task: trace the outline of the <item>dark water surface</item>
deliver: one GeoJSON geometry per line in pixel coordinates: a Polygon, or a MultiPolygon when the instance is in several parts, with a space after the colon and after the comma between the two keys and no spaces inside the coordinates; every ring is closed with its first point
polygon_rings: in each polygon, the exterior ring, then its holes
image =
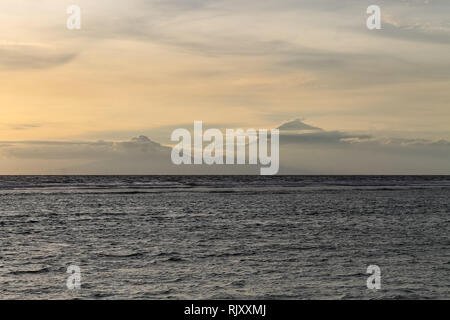
{"type": "Polygon", "coordinates": [[[284,176],[278,177],[192,176],[1,176],[0,184],[0,298],[65,299],[73,298],[134,299],[188,298],[293,299],[449,298],[450,278],[450,176],[362,176],[284,176]],[[373,264],[381,268],[382,289],[374,292],[366,288],[366,267],[373,264]],[[81,290],[69,291],[66,286],[68,265],[78,265],[81,269],[81,290]]]}

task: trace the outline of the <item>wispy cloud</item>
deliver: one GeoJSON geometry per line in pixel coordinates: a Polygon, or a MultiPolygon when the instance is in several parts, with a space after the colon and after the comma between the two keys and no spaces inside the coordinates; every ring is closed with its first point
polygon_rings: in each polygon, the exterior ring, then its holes
{"type": "Polygon", "coordinates": [[[11,71],[12,70],[44,69],[50,68],[66,64],[76,58],[77,53],[71,52],[58,52],[58,50],[35,45],[0,45],[0,69],[11,71]]]}
{"type": "Polygon", "coordinates": [[[407,41],[426,43],[433,44],[446,45],[450,45],[450,25],[443,25],[439,26],[433,25],[417,24],[405,25],[393,23],[388,21],[383,21],[383,27],[382,32],[378,32],[370,33],[370,35],[375,35],[380,37],[384,37],[407,41]]]}
{"type": "Polygon", "coordinates": [[[29,130],[33,129],[40,128],[44,125],[37,123],[19,123],[17,124],[8,124],[3,126],[5,126],[9,129],[12,130],[29,130]]]}

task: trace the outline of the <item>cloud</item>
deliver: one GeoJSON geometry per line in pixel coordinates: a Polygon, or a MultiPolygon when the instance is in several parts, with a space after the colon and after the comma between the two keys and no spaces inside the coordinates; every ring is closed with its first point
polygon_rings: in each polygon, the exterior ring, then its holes
{"type": "MultiPolygon", "coordinates": [[[[4,170],[8,167],[12,167],[11,162],[22,167],[19,172],[23,174],[81,174],[216,174],[259,174],[259,166],[255,165],[236,166],[200,165],[189,165],[177,166],[171,163],[171,149],[151,140],[145,136],[140,136],[127,141],[98,141],[94,142],[84,141],[0,141],[0,167],[4,170]],[[22,173],[23,168],[29,168],[22,173]]],[[[1,171],[0,173],[6,174],[8,171],[1,171]]]]}
{"type": "Polygon", "coordinates": [[[162,146],[158,143],[152,141],[145,136],[141,136],[127,141],[110,142],[104,141],[91,142],[75,141],[0,141],[0,142],[15,147],[7,147],[3,152],[8,157],[31,159],[35,158],[44,159],[99,159],[119,157],[122,158],[152,155],[157,157],[170,155],[170,148],[162,146]]]}
{"type": "Polygon", "coordinates": [[[34,129],[42,127],[42,124],[32,123],[22,123],[18,124],[15,124],[7,125],[8,129],[13,130],[25,130],[34,129]]]}
{"type": "Polygon", "coordinates": [[[0,69],[7,70],[17,70],[40,69],[44,69],[51,68],[69,63],[71,61],[76,58],[77,54],[75,53],[61,53],[54,49],[51,49],[39,46],[29,45],[6,45],[0,46],[0,69]]]}
{"type": "Polygon", "coordinates": [[[383,21],[382,26],[382,31],[378,32],[372,32],[369,34],[378,36],[385,37],[407,41],[426,43],[430,43],[444,45],[450,45],[450,26],[435,27],[431,27],[424,25],[419,25],[415,24],[411,25],[401,25],[393,23],[387,21],[383,21]]]}
{"type": "Polygon", "coordinates": [[[316,50],[309,50],[305,51],[299,51],[297,55],[287,57],[280,62],[280,66],[285,68],[288,71],[293,69],[310,71],[315,73],[323,83],[337,87],[358,87],[370,85],[375,85],[397,83],[421,82],[435,80],[450,80],[450,62],[444,61],[433,61],[419,62],[415,61],[409,57],[397,57],[392,55],[372,53],[348,53],[328,52],[316,50]]]}
{"type": "Polygon", "coordinates": [[[448,174],[450,170],[450,141],[444,140],[390,138],[378,137],[368,134],[357,134],[338,131],[323,131],[314,132],[300,132],[282,131],[280,135],[280,148],[281,174],[448,174]]]}
{"type": "Polygon", "coordinates": [[[280,138],[280,142],[284,144],[341,144],[348,143],[348,139],[354,139],[354,141],[359,141],[366,140],[372,138],[370,135],[360,135],[348,134],[338,131],[323,131],[325,132],[301,133],[299,134],[281,133],[280,138]]]}
{"type": "Polygon", "coordinates": [[[10,169],[23,174],[31,174],[35,173],[44,174],[154,174],[175,172],[170,163],[170,149],[152,141],[146,137],[142,136],[126,141],[98,141],[94,142],[86,141],[1,141],[0,145],[5,144],[0,149],[2,170],[10,169]]]}
{"type": "Polygon", "coordinates": [[[324,144],[338,146],[347,146],[351,145],[360,148],[383,148],[388,147],[392,149],[403,150],[410,150],[416,146],[419,151],[425,148],[436,148],[434,149],[443,148],[446,152],[450,152],[450,141],[444,139],[434,140],[418,138],[416,139],[396,138],[376,137],[370,134],[358,134],[339,131],[327,131],[307,124],[298,119],[287,122],[278,127],[280,130],[280,142],[283,144],[308,144],[319,145],[324,144]]]}
{"type": "MultiPolygon", "coordinates": [[[[309,73],[314,75],[314,82],[323,87],[358,87],[393,83],[450,79],[450,60],[422,59],[418,61],[413,57],[381,49],[374,51],[370,40],[373,36],[438,43],[449,43],[449,31],[415,26],[400,26],[388,21],[383,22],[383,31],[369,32],[365,27],[364,20],[365,8],[372,2],[353,0],[331,1],[296,0],[276,1],[262,1],[162,0],[151,1],[135,0],[128,6],[118,4],[101,11],[105,3],[94,5],[87,2],[79,5],[91,14],[80,32],[71,34],[79,41],[84,38],[83,48],[99,40],[130,40],[161,45],[188,52],[197,56],[225,58],[264,57],[266,67],[265,72],[276,78],[289,73],[309,73]],[[299,41],[302,33],[315,32],[314,28],[301,23],[301,18],[310,11],[315,14],[327,13],[326,17],[318,16],[318,20],[330,18],[333,26],[324,26],[328,31],[320,36],[330,41],[324,46],[315,46],[314,42],[299,41]],[[293,24],[280,24],[278,33],[270,32],[270,27],[264,28],[258,21],[272,22],[283,18],[285,13],[299,12],[298,34],[292,31],[293,24]],[[337,30],[342,38],[348,37],[359,45],[349,46],[344,53],[341,46],[332,36],[337,30]],[[237,28],[240,22],[245,25],[241,29],[237,28]]],[[[9,62],[0,64],[21,67],[43,68],[70,62],[77,54],[42,55],[35,53],[36,59],[29,59],[29,55],[23,53],[21,58],[10,54],[9,62]]],[[[428,4],[424,1],[382,1],[383,15],[393,7],[404,7],[417,13],[424,7],[432,7],[437,13],[446,3],[434,1],[428,4]]],[[[54,28],[60,37],[67,37],[67,30],[54,28]]],[[[235,59],[233,63],[240,64],[235,59]]]]}
{"type": "MultiPolygon", "coordinates": [[[[348,133],[340,131],[329,131],[315,127],[297,119],[278,126],[280,130],[280,174],[287,174],[445,174],[450,172],[450,141],[442,139],[438,140],[422,139],[386,138],[365,134],[348,133]]],[[[171,163],[171,148],[153,141],[144,135],[125,141],[0,141],[0,163],[4,170],[3,162],[9,160],[24,167],[31,167],[27,174],[38,172],[44,174],[56,173],[73,174],[259,174],[259,166],[224,166],[190,165],[176,166],[171,163]],[[39,163],[39,169],[35,166],[39,163]]]]}
{"type": "Polygon", "coordinates": [[[141,1],[140,5],[144,6],[149,3],[151,4],[150,8],[158,8],[164,10],[168,10],[178,12],[182,12],[207,8],[208,6],[216,4],[222,2],[219,0],[191,0],[187,1],[179,0],[157,0],[152,2],[146,1],[141,1]]]}
{"type": "Polygon", "coordinates": [[[322,129],[320,128],[309,125],[303,122],[299,119],[295,119],[295,120],[287,122],[278,127],[279,130],[283,132],[284,131],[310,131],[308,130],[317,131],[322,131],[322,129]]]}

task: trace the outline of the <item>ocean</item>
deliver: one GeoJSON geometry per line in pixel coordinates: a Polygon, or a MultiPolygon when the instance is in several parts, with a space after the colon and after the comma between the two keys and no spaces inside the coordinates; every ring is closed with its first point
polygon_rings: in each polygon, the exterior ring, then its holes
{"type": "Polygon", "coordinates": [[[0,176],[0,299],[450,299],[450,176],[127,176],[0,176]],[[381,290],[367,288],[367,268],[370,264],[380,267],[381,290]],[[80,288],[71,290],[67,285],[68,267],[76,265],[80,271],[80,288]]]}

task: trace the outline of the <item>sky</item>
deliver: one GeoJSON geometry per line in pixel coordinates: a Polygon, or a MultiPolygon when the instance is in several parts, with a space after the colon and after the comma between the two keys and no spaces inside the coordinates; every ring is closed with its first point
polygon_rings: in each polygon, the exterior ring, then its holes
{"type": "Polygon", "coordinates": [[[201,120],[211,128],[275,128],[287,123],[305,123],[323,129],[312,138],[298,133],[282,132],[281,163],[286,173],[370,173],[450,174],[449,148],[450,134],[450,2],[446,0],[334,0],[138,0],[120,1],[2,0],[0,4],[0,99],[0,174],[63,173],[131,173],[158,173],[157,166],[148,165],[149,157],[142,155],[142,145],[161,143],[161,148],[170,147],[170,132],[176,128],[191,128],[194,120],[201,120]],[[366,8],[373,4],[381,6],[382,30],[368,30],[366,8]],[[66,8],[73,3],[81,8],[81,30],[68,30],[66,8]],[[136,154],[122,147],[138,144],[140,151],[136,154]],[[103,160],[108,153],[108,164],[103,160]]]}

